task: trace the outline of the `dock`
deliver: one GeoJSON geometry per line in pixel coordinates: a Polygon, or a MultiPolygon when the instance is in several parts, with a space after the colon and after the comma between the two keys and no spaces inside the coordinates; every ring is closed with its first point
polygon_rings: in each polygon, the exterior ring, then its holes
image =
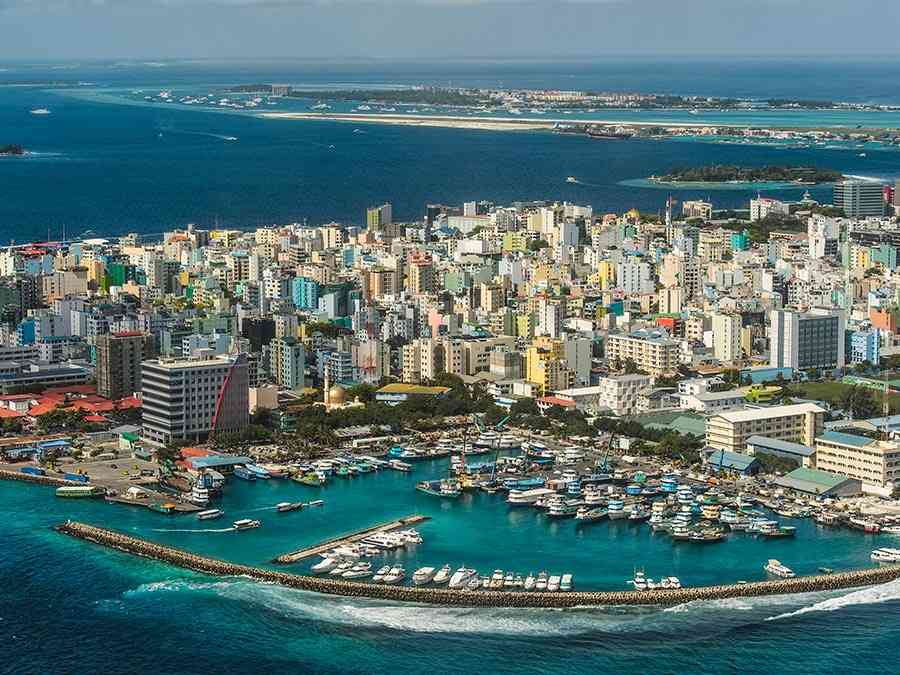
{"type": "Polygon", "coordinates": [[[275,558],[272,562],[278,564],[292,564],[318,555],[338,546],[357,542],[371,535],[378,533],[390,532],[395,530],[412,526],[428,520],[428,516],[415,514],[373,526],[355,532],[330,539],[315,545],[284,554],[275,558]]]}
{"type": "Polygon", "coordinates": [[[200,507],[191,503],[178,500],[163,494],[155,493],[150,497],[142,499],[132,499],[127,497],[117,496],[106,496],[105,501],[110,503],[125,504],[125,505],[142,507],[150,509],[153,503],[160,502],[172,503],[176,506],[171,513],[176,514],[195,513],[204,510],[204,507],[200,507]]]}

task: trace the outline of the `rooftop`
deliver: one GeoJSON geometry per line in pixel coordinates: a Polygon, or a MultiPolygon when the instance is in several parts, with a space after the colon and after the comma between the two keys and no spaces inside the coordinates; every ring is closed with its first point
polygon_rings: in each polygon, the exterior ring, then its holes
{"type": "Polygon", "coordinates": [[[859,448],[875,443],[874,439],[868,437],[836,431],[826,431],[815,439],[818,441],[820,440],[832,443],[853,446],[859,448]]]}
{"type": "Polygon", "coordinates": [[[764,449],[769,448],[780,451],[808,457],[814,454],[814,450],[806,445],[767,437],[759,435],[753,435],[747,439],[747,444],[759,447],[764,449]]]}
{"type": "Polygon", "coordinates": [[[721,466],[727,469],[733,469],[739,471],[744,471],[752,465],[757,459],[751,456],[712,448],[708,448],[704,450],[708,464],[716,467],[721,466]]]}
{"type": "Polygon", "coordinates": [[[752,420],[797,415],[809,413],[825,413],[824,409],[814,404],[808,403],[767,407],[753,408],[737,411],[720,413],[715,416],[734,423],[752,421],[752,420]]]}
{"type": "Polygon", "coordinates": [[[808,493],[821,494],[833,489],[851,479],[845,476],[814,469],[802,468],[797,468],[786,475],[773,481],[779,486],[808,493]]]}
{"type": "Polygon", "coordinates": [[[438,386],[432,387],[428,386],[403,383],[391,383],[377,390],[375,394],[418,395],[426,395],[437,396],[445,394],[450,391],[450,387],[444,387],[438,386]]]}

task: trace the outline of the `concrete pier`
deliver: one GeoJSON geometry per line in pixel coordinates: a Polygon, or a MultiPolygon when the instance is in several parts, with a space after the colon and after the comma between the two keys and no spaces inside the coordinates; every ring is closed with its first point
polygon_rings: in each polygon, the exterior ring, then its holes
{"type": "Polygon", "coordinates": [[[279,564],[291,564],[317,555],[335,547],[356,542],[374,534],[393,531],[398,529],[410,527],[414,525],[429,520],[428,516],[415,514],[377,525],[352,533],[327,540],[316,545],[281,555],[275,558],[272,562],[279,564]]]}
{"type": "Polygon", "coordinates": [[[81,482],[68,480],[51,476],[30,474],[17,471],[13,471],[0,469],[0,480],[8,480],[26,482],[58,487],[67,486],[81,486],[86,484],[81,482]]]}
{"type": "Polygon", "coordinates": [[[59,532],[110,548],[211,575],[248,577],[259,581],[309,591],[333,595],[451,606],[563,608],[590,605],[596,606],[615,605],[676,605],[698,600],[767,596],[843,589],[884,583],[900,578],[900,564],[835,574],[756,582],[740,585],[722,585],[672,590],[603,592],[575,591],[571,592],[475,591],[440,588],[391,586],[297,575],[209,558],[109,530],[71,521],[54,528],[59,532]]]}

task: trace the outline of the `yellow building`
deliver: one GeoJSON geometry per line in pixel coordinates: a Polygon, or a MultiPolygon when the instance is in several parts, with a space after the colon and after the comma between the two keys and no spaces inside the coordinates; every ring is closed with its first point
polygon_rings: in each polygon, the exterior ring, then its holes
{"type": "Polygon", "coordinates": [[[598,263],[597,268],[597,272],[600,288],[605,290],[605,289],[613,287],[615,285],[616,275],[615,265],[611,262],[607,260],[603,260],[598,263]]]}
{"type": "Polygon", "coordinates": [[[521,314],[515,317],[515,326],[516,336],[523,337],[530,339],[534,337],[535,325],[534,315],[530,312],[525,314],[521,314]]]}
{"type": "Polygon", "coordinates": [[[504,253],[511,252],[526,252],[528,248],[529,239],[524,233],[514,232],[507,232],[503,234],[502,243],[502,250],[504,253]]]}
{"type": "Polygon", "coordinates": [[[574,387],[574,372],[567,367],[565,359],[560,357],[560,351],[557,345],[552,345],[552,349],[547,349],[535,344],[528,348],[526,355],[526,380],[535,384],[539,387],[542,395],[546,395],[547,392],[574,387]]]}

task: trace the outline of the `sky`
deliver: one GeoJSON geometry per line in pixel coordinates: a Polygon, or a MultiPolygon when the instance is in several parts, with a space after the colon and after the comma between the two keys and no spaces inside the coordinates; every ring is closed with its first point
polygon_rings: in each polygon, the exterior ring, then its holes
{"type": "Polygon", "coordinates": [[[299,58],[343,59],[360,58],[412,59],[473,58],[546,59],[611,54],[734,55],[843,55],[900,54],[900,2],[893,0],[191,0],[0,0],[0,59],[31,60],[134,58],[299,58]]]}

